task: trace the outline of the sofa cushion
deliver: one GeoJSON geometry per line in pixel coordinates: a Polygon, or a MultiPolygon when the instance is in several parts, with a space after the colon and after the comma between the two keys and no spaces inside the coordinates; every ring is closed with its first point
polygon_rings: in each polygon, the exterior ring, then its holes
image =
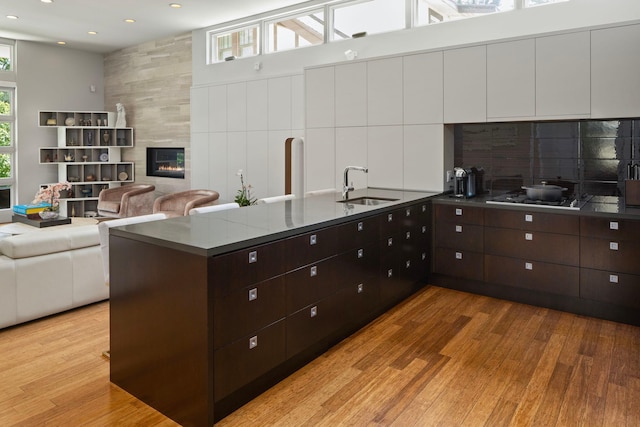
{"type": "Polygon", "coordinates": [[[0,240],[0,253],[10,258],[17,259],[30,257],[65,251],[99,245],[99,238],[98,227],[94,225],[83,226],[64,228],[42,232],[34,232],[14,236],[0,240]]]}
{"type": "Polygon", "coordinates": [[[120,200],[116,201],[110,201],[102,200],[99,207],[100,211],[103,211],[117,213],[120,211],[120,204],[121,206],[120,200]]]}

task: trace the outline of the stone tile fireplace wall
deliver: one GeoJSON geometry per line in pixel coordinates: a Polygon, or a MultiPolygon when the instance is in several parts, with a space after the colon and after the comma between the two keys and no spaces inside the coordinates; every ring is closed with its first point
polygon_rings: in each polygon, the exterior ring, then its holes
{"type": "Polygon", "coordinates": [[[524,185],[538,184],[542,181],[567,181],[575,184],[577,194],[585,193],[597,195],[622,195],[628,162],[640,163],[640,119],[623,119],[618,120],[575,120],[571,121],[462,124],[454,126],[454,147],[455,165],[462,167],[480,167],[484,169],[485,189],[495,194],[517,189],[524,185]]]}

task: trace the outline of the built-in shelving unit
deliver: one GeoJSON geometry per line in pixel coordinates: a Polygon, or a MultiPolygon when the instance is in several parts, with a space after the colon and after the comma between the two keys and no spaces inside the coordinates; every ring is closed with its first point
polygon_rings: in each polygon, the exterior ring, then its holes
{"type": "Polygon", "coordinates": [[[116,187],[124,183],[134,182],[134,163],[121,161],[121,149],[134,147],[133,128],[115,128],[115,112],[76,112],[43,111],[39,113],[39,126],[57,128],[57,147],[40,147],[39,152],[39,163],[57,165],[59,182],[69,181],[73,187],[60,201],[60,215],[65,216],[91,216],[97,213],[98,195],[102,189],[116,187]]]}

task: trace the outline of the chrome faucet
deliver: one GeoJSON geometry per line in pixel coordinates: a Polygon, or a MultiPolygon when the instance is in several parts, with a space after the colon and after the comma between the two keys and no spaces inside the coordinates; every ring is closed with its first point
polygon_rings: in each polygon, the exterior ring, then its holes
{"type": "Polygon", "coordinates": [[[343,200],[348,200],[348,192],[354,190],[353,183],[349,184],[348,176],[349,170],[356,170],[361,171],[368,174],[368,168],[359,166],[347,166],[344,170],[344,178],[342,194],[343,200]]]}

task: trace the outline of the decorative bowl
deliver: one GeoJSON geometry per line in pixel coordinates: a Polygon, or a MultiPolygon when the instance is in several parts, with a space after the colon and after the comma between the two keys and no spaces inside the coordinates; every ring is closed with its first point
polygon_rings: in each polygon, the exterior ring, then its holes
{"type": "Polygon", "coordinates": [[[39,216],[44,220],[49,220],[58,218],[59,214],[58,212],[52,211],[48,211],[44,210],[46,211],[41,211],[39,212],[39,216]]]}

